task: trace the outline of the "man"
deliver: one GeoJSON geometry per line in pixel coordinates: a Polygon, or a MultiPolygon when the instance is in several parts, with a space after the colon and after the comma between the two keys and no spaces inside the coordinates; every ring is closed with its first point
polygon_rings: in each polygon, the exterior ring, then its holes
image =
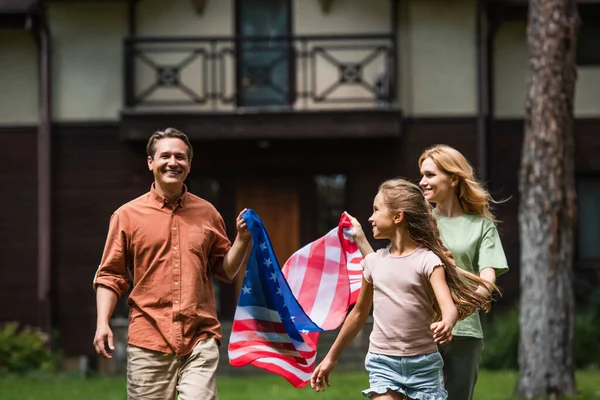
{"type": "Polygon", "coordinates": [[[110,351],[115,347],[109,321],[119,296],[129,289],[127,274],[131,276],[133,287],[129,297],[130,308],[127,359],[128,364],[127,381],[128,400],[174,399],[178,391],[180,400],[197,400],[217,399],[215,372],[219,358],[218,347],[222,336],[220,324],[217,318],[212,285],[212,275],[230,282],[247,262],[251,247],[251,237],[241,212],[236,219],[237,236],[232,246],[226,235],[224,222],[217,210],[208,202],[188,192],[184,182],[190,171],[193,149],[186,135],[172,128],[152,134],[147,145],[147,161],[149,170],[154,173],[154,182],[149,192],[122,206],[112,215],[107,239],[102,259],[94,280],[97,300],[97,328],[94,339],[96,353],[110,359],[110,351]]]}

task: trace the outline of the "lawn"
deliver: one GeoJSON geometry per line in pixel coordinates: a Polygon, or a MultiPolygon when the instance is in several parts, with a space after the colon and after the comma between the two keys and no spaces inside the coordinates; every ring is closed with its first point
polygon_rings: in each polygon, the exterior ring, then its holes
{"type": "MultiPolygon", "coordinates": [[[[332,375],[332,387],[323,393],[314,393],[309,388],[295,389],[279,376],[219,377],[218,382],[220,400],[271,400],[320,399],[325,400],[358,399],[363,398],[359,391],[365,388],[368,382],[366,373],[346,372],[332,375]]],[[[64,376],[54,378],[40,377],[17,378],[13,377],[0,379],[0,399],[42,400],[126,400],[124,378],[98,378],[82,379],[64,376]]],[[[516,372],[495,372],[483,371],[480,376],[474,400],[509,400],[517,378],[516,372]]],[[[587,370],[577,372],[578,389],[582,393],[575,399],[580,400],[600,399],[600,370],[587,370]]]]}

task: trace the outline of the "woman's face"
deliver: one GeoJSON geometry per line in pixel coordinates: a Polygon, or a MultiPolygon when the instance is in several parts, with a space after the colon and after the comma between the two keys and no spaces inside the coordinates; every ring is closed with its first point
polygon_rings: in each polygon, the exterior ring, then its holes
{"type": "Polygon", "coordinates": [[[456,186],[459,181],[445,172],[440,170],[436,163],[429,157],[423,160],[420,171],[422,178],[419,184],[423,190],[425,198],[430,202],[436,203],[443,202],[450,197],[456,195],[456,186]]]}

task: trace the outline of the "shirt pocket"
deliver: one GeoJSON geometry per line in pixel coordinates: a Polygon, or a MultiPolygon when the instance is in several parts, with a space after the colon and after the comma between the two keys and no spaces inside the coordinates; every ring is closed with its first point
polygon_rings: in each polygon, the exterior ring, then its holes
{"type": "Polygon", "coordinates": [[[211,237],[210,232],[200,229],[191,229],[188,234],[188,248],[194,255],[198,257],[201,263],[205,265],[208,261],[211,237]]]}

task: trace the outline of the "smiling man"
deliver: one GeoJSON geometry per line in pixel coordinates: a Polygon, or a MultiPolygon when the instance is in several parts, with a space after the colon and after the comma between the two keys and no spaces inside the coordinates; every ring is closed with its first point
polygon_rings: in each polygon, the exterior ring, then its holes
{"type": "Polygon", "coordinates": [[[236,219],[237,236],[232,246],[226,235],[223,219],[210,203],[188,192],[184,182],[191,168],[193,149],[186,135],[175,129],[154,132],[147,144],[147,163],[154,176],[154,182],[149,192],[119,208],[111,217],[108,235],[101,262],[94,279],[97,302],[97,328],[93,343],[97,354],[110,359],[114,344],[109,322],[119,296],[130,289],[129,275],[133,284],[129,299],[130,311],[127,356],[127,385],[128,399],[175,399],[178,393],[180,400],[217,399],[215,373],[219,358],[218,348],[222,334],[216,311],[212,283],[212,276],[230,282],[247,262],[251,246],[251,237],[241,212],[236,219]]]}

